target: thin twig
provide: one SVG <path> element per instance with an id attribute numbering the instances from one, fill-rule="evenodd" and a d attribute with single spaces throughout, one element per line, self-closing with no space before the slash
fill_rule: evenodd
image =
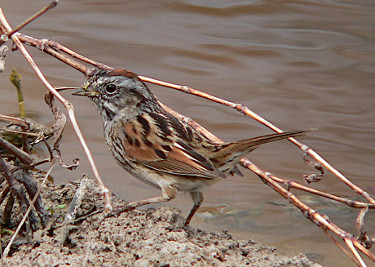
<path id="1" fill-rule="evenodd" d="M 281 183 L 285 185 L 289 188 L 293 188 L 313 194 L 329 199 L 346 204 L 350 207 L 355 208 L 362 208 L 367 207 L 374 210 L 375 206 L 374 205 L 366 203 L 366 202 L 357 201 L 335 195 L 328 193 L 309 187 L 300 184 L 291 180 L 286 180 L 273 175 L 268 176 L 275 181 L 279 183 Z"/>
<path id="2" fill-rule="evenodd" d="M 51 44 L 55 43 L 56 42 L 46 39 L 44 39 L 40 40 L 20 33 L 16 33 L 15 36 L 17 36 L 22 42 L 27 44 L 30 46 L 35 47 L 44 52 L 56 58 L 74 68 L 81 72 L 86 76 L 90 69 L 81 63 L 73 59 L 68 57 L 61 52 L 60 50 L 53 48 Z"/>
<path id="3" fill-rule="evenodd" d="M 30 123 L 23 119 L 17 117 L 7 116 L 9 115 L 0 114 L 0 120 L 1 122 L 10 123 L 16 124 L 22 127 L 23 128 L 29 129 L 30 127 Z"/>
<path id="4" fill-rule="evenodd" d="M 0 137 L 0 147 L 4 148 L 15 156 L 23 163 L 27 165 L 31 165 L 34 162 L 31 156 L 27 153 L 22 150 L 21 150 L 16 146 L 11 143 Z"/>
<path id="5" fill-rule="evenodd" d="M 106 209 L 111 211 L 112 207 L 110 201 L 110 194 L 108 188 L 104 184 L 97 169 L 91 153 L 84 139 L 77 122 L 76 119 L 73 105 L 62 97 L 56 90 L 47 80 L 42 73 L 31 56 L 18 38 L 16 33 L 12 37 L 12 39 L 18 47 L 37 75 L 42 82 L 55 97 L 63 104 L 67 111 L 71 122 L 73 127 L 80 142 L 85 152 L 88 159 L 93 172 L 97 180 L 100 187 L 106 203 Z M 4 16 L 0 8 L 0 22 L 6 29 L 10 33 L 11 29 Z"/>
<path id="6" fill-rule="evenodd" d="M 362 245 L 359 241 L 355 239 L 353 242 L 356 248 L 357 248 L 371 260 L 374 262 L 375 262 L 375 255 Z"/>
<path id="7" fill-rule="evenodd" d="M 53 48 L 53 49 L 61 51 L 72 57 L 77 59 L 83 62 L 87 63 L 96 67 L 96 68 L 103 69 L 111 69 L 111 67 L 102 63 L 95 61 L 89 58 L 77 53 L 74 51 L 62 45 L 57 42 L 50 40 L 49 39 L 47 43 L 46 41 L 46 45 L 47 45 Z"/>
<path id="8" fill-rule="evenodd" d="M 1 131 L 7 132 L 14 133 L 22 135 L 32 136 L 36 137 L 40 137 L 40 134 L 39 133 L 35 133 L 27 132 L 16 130 L 4 128 L 0 128 L 0 132 Z"/>
<path id="9" fill-rule="evenodd" d="M 244 105 L 234 103 L 208 94 L 187 86 L 179 85 L 162 81 L 155 79 L 143 76 L 138 77 L 145 82 L 147 82 L 174 89 L 190 94 L 198 96 L 212 101 L 223 105 L 231 107 L 237 110 L 261 123 L 267 127 L 278 133 L 284 132 L 279 128 L 257 114 Z M 303 151 L 307 153 L 321 164 L 356 192 L 364 197 L 368 201 L 375 206 L 375 200 L 365 191 L 353 183 L 331 165 L 316 152 L 311 148 L 304 144 L 298 141 L 294 138 L 287 138 L 289 140 Z"/>
<path id="10" fill-rule="evenodd" d="M 352 254 L 339 243 L 334 237 L 335 236 L 332 236 L 331 232 L 327 231 L 324 231 L 325 233 L 337 246 L 349 257 L 359 266 L 360 266 L 360 264 L 354 256 L 353 254 Z"/>
<path id="11" fill-rule="evenodd" d="M 9 192 L 10 194 L 10 188 L 8 185 L 7 188 L 6 186 L 0 194 L 0 206 L 8 194 Z"/>
<path id="12" fill-rule="evenodd" d="M 58 2 L 58 0 L 55 0 L 50 3 L 50 4 L 43 8 L 25 21 L 11 31 L 4 34 L 8 37 L 10 37 L 15 33 L 33 21 L 38 18 L 49 10 L 57 6 Z"/>
<path id="13" fill-rule="evenodd" d="M 347 245 L 355 257 L 358 262 L 359 266 L 364 267 L 366 267 L 367 266 L 365 262 L 364 262 L 362 258 L 359 254 L 357 250 L 355 248 L 353 244 L 352 239 L 348 238 L 344 238 L 344 240 Z"/>

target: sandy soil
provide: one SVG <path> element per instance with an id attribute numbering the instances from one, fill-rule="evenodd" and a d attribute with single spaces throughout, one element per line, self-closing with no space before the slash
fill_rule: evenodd
<path id="1" fill-rule="evenodd" d="M 96 184 L 89 178 L 85 184 L 84 193 L 74 220 L 64 224 L 64 218 L 80 183 L 72 183 L 61 185 L 56 185 L 49 183 L 43 191 L 43 197 L 46 201 L 46 206 L 53 210 L 52 219 L 47 229 L 35 231 L 32 238 L 19 237 L 13 246 L 9 258 L 5 261 L 5 266 L 246 266 L 321 266 L 310 261 L 303 254 L 292 257 L 278 255 L 275 249 L 251 240 L 234 240 L 227 231 L 207 233 L 203 230 L 190 227 L 182 227 L 184 219 L 181 215 L 179 210 L 166 207 L 162 207 L 156 210 L 135 210 L 115 216 L 110 216 L 102 210 L 104 203 Z M 121 201 L 113 197 L 113 205 L 120 205 Z M 12 219 L 16 221 L 20 218 L 15 214 Z M 2 245 L 6 242 L 7 236 L 3 236 Z"/>

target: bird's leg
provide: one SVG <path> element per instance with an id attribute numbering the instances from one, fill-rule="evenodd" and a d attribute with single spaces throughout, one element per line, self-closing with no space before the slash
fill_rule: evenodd
<path id="1" fill-rule="evenodd" d="M 192 218 L 196 212 L 199 208 L 204 199 L 203 194 L 202 192 L 189 192 L 192 199 L 194 203 L 194 205 L 191 210 L 188 216 L 185 221 L 185 226 L 188 226 Z"/>
<path id="2" fill-rule="evenodd" d="M 177 194 L 177 189 L 171 186 L 167 186 L 169 187 L 164 187 L 160 190 L 162 190 L 162 195 L 157 197 L 150 198 L 142 200 L 130 202 L 125 205 L 119 209 L 116 213 L 118 214 L 127 210 L 133 209 L 141 206 L 155 203 L 166 202 L 170 201 L 170 200 L 175 198 Z"/>

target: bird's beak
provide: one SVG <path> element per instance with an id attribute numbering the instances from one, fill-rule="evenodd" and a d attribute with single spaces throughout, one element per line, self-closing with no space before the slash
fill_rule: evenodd
<path id="1" fill-rule="evenodd" d="M 84 88 L 81 88 L 77 90 L 72 93 L 73 95 L 78 96 L 96 97 L 98 97 L 100 93 L 97 91 Z"/>

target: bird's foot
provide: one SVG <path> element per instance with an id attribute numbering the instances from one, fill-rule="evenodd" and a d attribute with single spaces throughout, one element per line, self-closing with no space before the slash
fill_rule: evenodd
<path id="1" fill-rule="evenodd" d="M 130 204 L 132 203 L 125 203 L 127 204 L 123 204 L 116 207 L 110 212 L 108 214 L 106 217 L 116 217 L 122 213 L 128 211 L 129 211 L 136 208 L 136 206 L 132 205 Z"/>

